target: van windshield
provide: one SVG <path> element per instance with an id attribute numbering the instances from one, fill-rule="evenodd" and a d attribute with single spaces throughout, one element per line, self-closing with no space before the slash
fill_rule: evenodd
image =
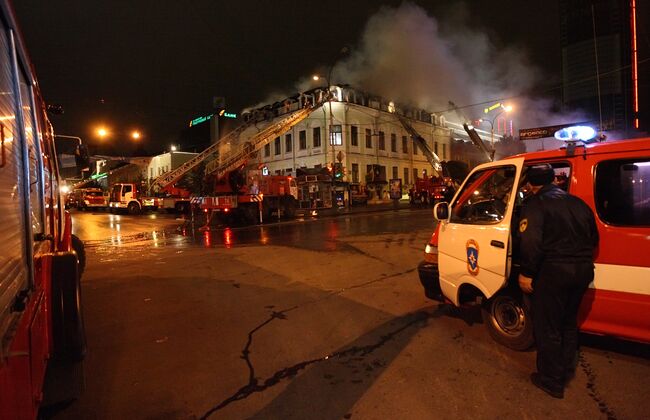
<path id="1" fill-rule="evenodd" d="M 476 224 L 491 224 L 498 223 L 504 218 L 507 208 L 510 195 L 512 191 L 516 174 L 516 167 L 511 165 L 501 167 L 491 168 L 473 173 L 465 184 L 452 208 L 451 222 L 455 223 Z"/>

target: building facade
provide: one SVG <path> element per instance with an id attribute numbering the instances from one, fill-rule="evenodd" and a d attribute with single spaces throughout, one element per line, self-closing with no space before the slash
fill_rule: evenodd
<path id="1" fill-rule="evenodd" d="M 633 136 L 635 130 L 648 130 L 648 100 L 650 100 L 649 67 L 639 62 L 639 57 L 645 57 L 650 49 L 638 34 L 644 31 L 643 22 L 647 23 L 648 2 L 633 0 L 559 0 L 562 56 L 563 103 L 572 109 L 582 109 L 594 123 L 606 131 L 615 130 L 624 132 L 629 136 Z"/>
<path id="2" fill-rule="evenodd" d="M 425 110 L 408 107 L 401 107 L 383 98 L 343 87 L 332 86 L 332 99 L 312 111 L 309 116 L 281 135 L 269 141 L 262 147 L 254 161 L 260 167 L 265 167 L 269 174 L 288 175 L 295 176 L 297 168 L 327 168 L 342 172 L 337 180 L 352 184 L 383 184 L 392 179 L 401 179 L 403 188 L 413 185 L 416 179 L 433 173 L 433 167 L 400 122 L 396 114 L 404 116 L 436 155 L 442 160 L 451 160 L 451 144 L 454 137 L 463 137 L 458 131 L 448 127 L 444 117 L 431 114 Z M 327 93 L 327 89 L 316 89 L 252 111 L 242 115 L 243 121 L 254 122 L 239 137 L 241 143 L 270 124 L 278 121 L 312 101 L 319 101 Z M 238 145 L 223 145 L 225 151 L 232 147 L 242 147 Z"/>

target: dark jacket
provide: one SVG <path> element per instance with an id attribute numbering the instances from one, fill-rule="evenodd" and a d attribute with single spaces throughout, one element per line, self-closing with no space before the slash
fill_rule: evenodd
<path id="1" fill-rule="evenodd" d="M 520 247 L 520 273 L 526 276 L 536 278 L 541 266 L 545 261 L 560 262 L 593 262 L 595 249 L 597 247 L 599 238 L 594 216 L 591 209 L 583 200 L 564 191 L 553 184 L 544 186 L 538 193 L 528 197 L 524 202 L 519 223 Z"/>

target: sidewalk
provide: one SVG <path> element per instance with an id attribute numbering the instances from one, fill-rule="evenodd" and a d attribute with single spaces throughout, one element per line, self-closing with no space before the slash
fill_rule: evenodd
<path id="1" fill-rule="evenodd" d="M 351 206 L 347 208 L 343 207 L 339 208 L 334 207 L 325 209 L 317 209 L 317 217 L 328 217 L 346 214 L 357 214 L 407 209 L 413 208 L 418 209 L 425 207 L 411 206 L 408 200 L 400 200 L 396 203 L 392 202 Z M 312 210 L 310 209 L 296 209 L 296 217 L 309 217 Z"/>

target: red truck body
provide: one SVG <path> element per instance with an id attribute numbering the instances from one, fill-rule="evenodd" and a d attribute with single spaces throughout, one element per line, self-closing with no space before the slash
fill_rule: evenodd
<path id="1" fill-rule="evenodd" d="M 60 393 L 65 394 L 68 390 L 81 388 L 81 365 L 86 349 L 80 303 L 80 277 L 84 262 L 83 243 L 71 234 L 71 220 L 62 194 L 53 130 L 12 10 L 8 2 L 2 1 L 0 5 L 0 53 L 3 65 L 0 69 L 0 113 L 1 149 L 0 164 L 0 247 L 0 419 L 32 419 L 37 418 L 39 407 L 51 394 L 44 394 L 45 378 L 51 379 Z M 59 375 L 66 370 L 70 375 Z"/>

